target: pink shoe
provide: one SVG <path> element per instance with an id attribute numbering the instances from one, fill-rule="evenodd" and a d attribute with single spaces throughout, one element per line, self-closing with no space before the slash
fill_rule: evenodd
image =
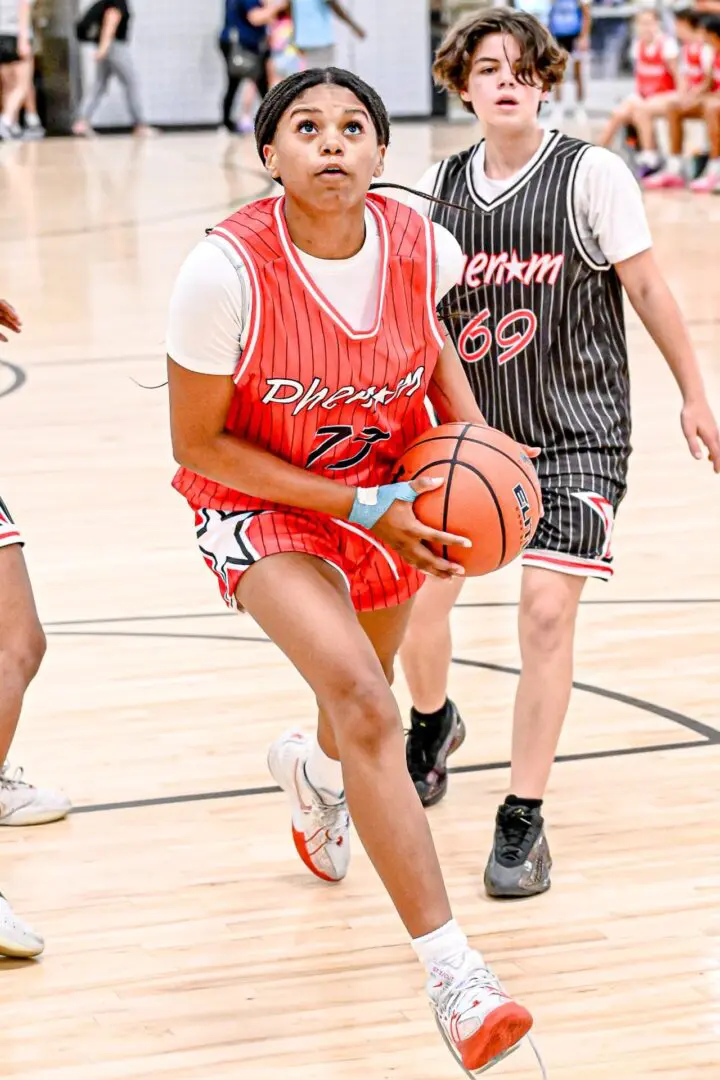
<path id="1" fill-rule="evenodd" d="M 685 181 L 682 175 L 667 171 L 662 170 L 647 177 L 642 180 L 642 187 L 646 190 L 654 190 L 678 188 L 685 188 Z"/>
<path id="2" fill-rule="evenodd" d="M 695 193 L 712 193 L 716 191 L 720 191 L 720 178 L 716 175 L 706 173 L 689 184 L 689 189 Z"/>

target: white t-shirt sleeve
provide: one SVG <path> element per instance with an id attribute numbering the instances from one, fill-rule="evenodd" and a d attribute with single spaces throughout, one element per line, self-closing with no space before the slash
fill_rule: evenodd
<path id="1" fill-rule="evenodd" d="M 673 37 L 667 36 L 664 40 L 662 53 L 663 59 L 667 62 L 677 60 L 680 51 L 678 43 Z"/>
<path id="2" fill-rule="evenodd" d="M 601 147 L 591 147 L 585 152 L 578 165 L 575 183 L 574 206 L 580 238 L 590 254 L 595 256 L 595 250 L 606 261 L 613 265 L 652 247 L 652 241 L 640 188 L 630 169 L 619 156 Z"/>
<path id="3" fill-rule="evenodd" d="M 702 48 L 701 53 L 701 61 L 702 69 L 706 75 L 710 73 L 713 67 L 715 54 L 711 45 L 706 43 Z"/>
<path id="4" fill-rule="evenodd" d="M 166 352 L 179 365 L 198 373 L 230 376 L 234 374 L 239 356 L 246 339 L 250 313 L 251 295 L 247 269 L 233 248 L 226 251 L 222 240 L 208 238 L 198 243 L 185 260 L 176 280 L 170 301 L 166 337 Z"/>
<path id="5" fill-rule="evenodd" d="M 450 290 L 454 286 L 460 283 L 465 263 L 465 257 L 460 245 L 454 236 L 445 228 L 437 223 L 433 222 L 436 252 L 436 290 L 435 303 L 439 303 Z"/>

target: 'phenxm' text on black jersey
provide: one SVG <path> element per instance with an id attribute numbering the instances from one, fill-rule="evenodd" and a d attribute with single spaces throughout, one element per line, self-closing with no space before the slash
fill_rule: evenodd
<path id="1" fill-rule="evenodd" d="M 440 167 L 433 194 L 466 210 L 430 204 L 432 218 L 454 234 L 467 257 L 462 283 L 450 292 L 442 309 L 478 402 L 489 424 L 542 451 L 536 463 L 541 478 L 564 475 L 600 475 L 624 485 L 630 446 L 629 378 L 621 283 L 613 267 L 584 249 L 574 214 L 577 167 L 589 144 L 554 133 L 530 169 L 500 195 L 488 203 L 476 191 L 473 180 L 474 147 L 446 160 Z"/>

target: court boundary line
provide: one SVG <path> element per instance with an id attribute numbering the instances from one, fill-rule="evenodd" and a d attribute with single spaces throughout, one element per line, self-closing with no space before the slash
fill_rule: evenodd
<path id="1" fill-rule="evenodd" d="M 166 805 L 245 798 L 262 795 L 282 793 L 282 789 L 275 785 L 269 785 L 221 791 L 195 793 L 81 806 L 72 807 L 70 816 Z M 639 755 L 667 751 L 674 752 L 685 749 L 706 748 L 717 744 L 703 739 L 679 742 L 564 755 L 559 755 L 554 759 L 556 764 Z M 447 772 L 456 775 L 495 771 L 511 767 L 509 762 L 489 762 L 472 765 L 452 767 Z"/>
<path id="2" fill-rule="evenodd" d="M 46 628 L 131 622 L 172 621 L 184 619 L 217 618 L 238 619 L 238 612 L 226 610 L 214 610 L 205 612 L 189 612 L 164 614 L 86 617 L 78 619 L 49 620 L 43 623 Z M 668 598 L 633 598 L 580 600 L 580 606 L 603 606 L 666 605 L 720 604 L 720 598 L 704 598 L 694 597 L 682 598 L 670 597 Z M 509 608 L 518 607 L 519 601 L 469 601 L 456 603 L 454 608 Z M 269 640 L 265 638 L 257 640 Z"/>
<path id="3" fill-rule="evenodd" d="M 26 370 L 18 365 L 4 359 L 0 358 L 0 367 L 4 368 L 9 370 L 13 380 L 9 386 L 0 391 L 0 399 L 4 398 L 21 389 L 26 383 L 28 378 Z"/>
<path id="4" fill-rule="evenodd" d="M 573 680 L 573 689 L 599 696 L 666 719 L 699 736 L 697 739 L 668 743 L 557 755 L 555 764 L 591 760 L 599 760 L 667 751 L 675 751 L 720 745 L 720 731 L 674 710 L 616 691 Z M 247 797 L 281 792 L 279 786 L 262 786 L 211 792 L 192 793 L 72 807 L 71 814 L 86 814 L 144 807 Z M 150 631 L 110 631 L 77 629 L 73 630 L 49 630 L 55 636 L 85 637 L 128 637 L 200 640 L 273 644 L 268 637 L 244 637 L 233 635 L 220 635 L 169 633 Z M 462 666 L 470 666 L 498 673 L 519 676 L 519 668 L 459 657 L 452 657 L 452 663 Z M 509 760 L 450 767 L 450 774 L 478 773 L 511 768 Z"/>

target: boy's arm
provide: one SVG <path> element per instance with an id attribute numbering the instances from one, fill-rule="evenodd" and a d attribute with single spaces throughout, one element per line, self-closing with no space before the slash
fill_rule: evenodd
<path id="1" fill-rule="evenodd" d="M 699 367 L 689 335 L 679 308 L 655 260 L 641 192 L 634 176 L 618 156 L 598 148 L 586 151 L 586 174 L 581 188 L 584 199 L 582 209 L 592 235 L 608 262 L 614 266 L 634 308 L 663 355 L 679 386 L 683 399 L 681 418 L 682 428 L 691 451 L 696 458 L 703 456 L 698 439 L 705 444 L 716 472 L 720 472 L 720 438 L 717 425 L 708 401 Z"/>
<path id="2" fill-rule="evenodd" d="M 681 425 L 692 455 L 699 460 L 702 456 L 700 441 L 706 446 L 716 473 L 720 473 L 720 433 L 706 394 L 701 373 L 683 317 L 670 289 L 664 279 L 651 250 L 647 250 L 615 265 L 616 270 L 635 310 L 661 352 L 677 383 L 682 395 Z"/>

